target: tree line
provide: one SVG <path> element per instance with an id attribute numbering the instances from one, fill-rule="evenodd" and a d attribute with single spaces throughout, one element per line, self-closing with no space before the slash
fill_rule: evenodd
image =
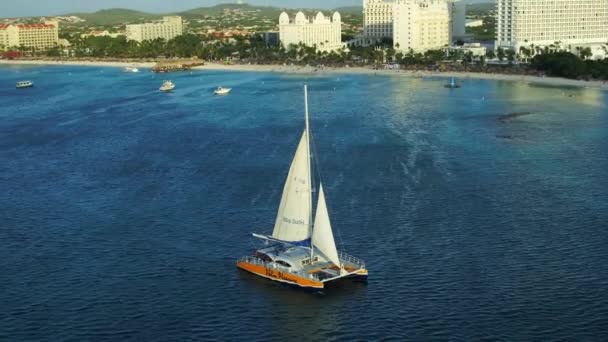
<path id="1" fill-rule="evenodd" d="M 549 75 L 577 79 L 593 79 L 608 80 L 608 61 L 603 60 L 599 61 L 587 60 L 591 53 L 590 49 L 580 49 L 578 55 L 554 49 L 533 47 L 529 48 L 522 47 L 519 52 L 500 48 L 495 51 L 489 49 L 485 56 L 474 56 L 469 52 L 465 53 L 457 50 L 430 50 L 423 53 L 417 53 L 413 51 L 402 52 L 394 49 L 390 41 L 382 42 L 376 46 L 354 47 L 328 52 L 313 47 L 300 44 L 287 47 L 267 45 L 261 36 L 255 35 L 247 37 L 239 36 L 229 39 L 222 39 L 209 35 L 184 34 L 168 41 L 161 39 L 141 42 L 129 41 L 123 36 L 113 37 L 81 37 L 76 34 L 63 37 L 71 42 L 70 57 L 80 57 L 130 59 L 182 58 L 197 57 L 210 61 L 218 61 L 235 60 L 246 63 L 271 64 L 286 64 L 344 66 L 380 65 L 384 63 L 393 63 L 409 69 L 419 67 L 428 69 L 447 63 L 458 65 L 466 70 L 468 66 L 485 66 L 488 60 L 508 61 L 509 66 L 517 61 L 523 62 L 516 68 L 523 72 L 539 72 Z M 49 56 L 61 56 L 64 50 L 58 47 L 44 52 Z"/>

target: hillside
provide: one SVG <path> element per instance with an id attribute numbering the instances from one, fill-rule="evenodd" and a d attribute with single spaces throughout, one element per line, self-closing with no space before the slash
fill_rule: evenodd
<path id="1" fill-rule="evenodd" d="M 261 16 L 274 16 L 278 17 L 282 10 L 276 7 L 254 6 L 246 4 L 222 4 L 209 7 L 202 7 L 189 10 L 177 13 L 176 14 L 182 16 L 186 18 L 208 16 L 219 16 L 228 13 L 237 11 L 250 12 L 257 12 Z"/>
<path id="2" fill-rule="evenodd" d="M 85 20 L 86 20 L 85 25 L 115 25 L 128 23 L 141 22 L 152 20 L 156 20 L 162 17 L 162 15 L 148 13 L 134 10 L 118 8 L 102 10 L 92 13 L 70 13 L 65 16 L 77 16 Z"/>
<path id="3" fill-rule="evenodd" d="M 487 2 L 483 3 L 467 4 L 467 12 L 477 12 L 476 14 L 482 13 L 486 13 L 492 11 L 496 9 L 496 4 L 494 3 L 490 3 Z"/>
<path id="4" fill-rule="evenodd" d="M 219 19 L 236 18 L 240 21 L 246 22 L 264 18 L 266 19 L 277 20 L 282 11 L 287 11 L 290 13 L 294 13 L 299 10 L 305 11 L 309 16 L 319 10 L 313 9 L 299 9 L 259 6 L 254 6 L 246 4 L 221 4 L 209 7 L 201 7 L 189 10 L 174 13 L 158 14 L 147 13 L 140 11 L 118 8 L 102 10 L 92 13 L 74 13 L 66 14 L 66 16 L 77 16 L 85 20 L 81 25 L 88 26 L 107 26 L 132 23 L 138 23 L 148 21 L 161 19 L 163 15 L 178 15 L 190 20 L 195 19 L 200 19 L 206 17 L 214 17 Z M 327 14 L 337 10 L 344 16 L 360 16 L 362 11 L 361 7 L 354 6 L 352 7 L 343 7 L 332 10 L 321 10 Z"/>

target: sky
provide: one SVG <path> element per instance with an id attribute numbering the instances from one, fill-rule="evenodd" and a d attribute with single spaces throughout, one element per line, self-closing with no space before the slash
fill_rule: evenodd
<path id="1" fill-rule="evenodd" d="M 7 17 L 34 16 L 56 15 L 72 12 L 92 12 L 100 9 L 115 8 L 127 8 L 150 12 L 164 13 L 169 12 L 173 12 L 200 7 L 212 6 L 219 3 L 234 3 L 237 1 L 215 0 L 0 0 L 0 18 Z M 343 6 L 362 6 L 362 0 L 245 0 L 246 3 L 258 5 L 265 5 L 281 7 L 322 8 L 333 8 Z"/>

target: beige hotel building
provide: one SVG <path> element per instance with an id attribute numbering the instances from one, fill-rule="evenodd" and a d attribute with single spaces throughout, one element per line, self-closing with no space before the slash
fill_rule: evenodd
<path id="1" fill-rule="evenodd" d="M 46 50 L 59 44 L 58 23 L 56 22 L 47 22 L 43 24 L 14 24 L 8 25 L 4 24 L 0 24 L 0 50 L 7 50 L 22 46 L 32 49 L 39 50 Z"/>
<path id="2" fill-rule="evenodd" d="M 167 16 L 169 17 L 164 17 L 162 21 L 157 23 L 151 23 L 126 25 L 126 32 L 127 40 L 141 42 L 149 40 L 153 40 L 161 38 L 167 41 L 183 34 L 183 21 L 181 17 L 177 16 Z"/>

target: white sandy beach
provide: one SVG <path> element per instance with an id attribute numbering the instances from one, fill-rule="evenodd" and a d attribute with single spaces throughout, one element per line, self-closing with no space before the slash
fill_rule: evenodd
<path id="1" fill-rule="evenodd" d="M 228 65 L 213 63 L 207 63 L 206 65 L 194 68 L 200 70 L 216 70 L 237 71 L 291 73 L 302 74 L 365 74 L 405 76 L 414 77 L 454 77 L 462 79 L 482 79 L 512 81 L 518 81 L 528 83 L 535 83 L 559 86 L 571 86 L 608 89 L 608 83 L 600 81 L 585 81 L 554 77 L 544 77 L 520 75 L 497 74 L 468 72 L 441 72 L 398 70 L 376 70 L 369 68 L 356 67 L 348 68 L 333 68 L 329 67 L 319 68 L 310 66 L 268 65 Z"/>
<path id="2" fill-rule="evenodd" d="M 216 63 L 208 63 L 203 66 L 192 68 L 196 70 L 217 70 L 241 72 L 268 72 L 317 75 L 332 74 L 359 74 L 416 77 L 456 77 L 462 79 L 483 79 L 509 81 L 516 81 L 528 83 L 536 83 L 557 86 L 570 86 L 594 88 L 608 89 L 608 83 L 600 81 L 584 81 L 553 77 L 546 77 L 468 72 L 440 72 L 397 70 L 376 70 L 369 68 L 358 67 L 346 68 L 337 68 L 327 67 L 321 68 L 309 66 L 287 65 L 231 65 Z M 109 67 L 119 67 L 134 66 L 140 68 L 151 68 L 156 63 L 148 62 L 114 62 L 92 61 L 57 61 L 35 60 L 0 60 L 0 65 L 63 65 Z"/>
<path id="3" fill-rule="evenodd" d="M 0 60 L 0 65 L 56 65 L 79 66 L 84 66 L 107 67 L 123 67 L 132 66 L 140 68 L 149 68 L 153 67 L 156 63 L 148 62 L 113 62 L 91 61 L 58 61 L 36 60 Z"/>

